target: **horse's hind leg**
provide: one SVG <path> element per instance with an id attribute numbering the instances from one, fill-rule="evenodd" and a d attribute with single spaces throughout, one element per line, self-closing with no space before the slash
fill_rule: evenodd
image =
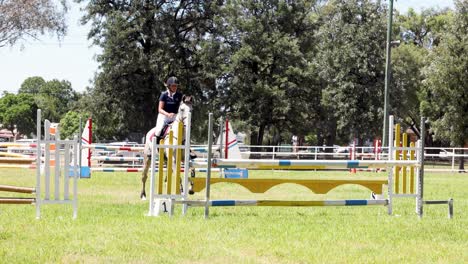
<path id="1" fill-rule="evenodd" d="M 194 185 L 194 182 L 189 180 L 190 187 L 189 190 L 189 194 L 192 195 L 195 193 L 193 189 Z M 191 178 L 195 178 L 195 168 L 191 167 L 189 168 L 190 172 Z"/>
<path id="2" fill-rule="evenodd" d="M 144 200 L 146 199 L 145 185 L 148 177 L 148 171 L 150 166 L 151 160 L 152 159 L 149 159 L 147 155 L 144 155 L 144 168 L 142 174 L 141 181 L 142 179 L 142 188 L 140 196 L 141 199 Z"/>

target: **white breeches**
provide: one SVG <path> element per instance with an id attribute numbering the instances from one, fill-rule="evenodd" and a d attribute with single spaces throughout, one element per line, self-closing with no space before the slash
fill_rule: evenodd
<path id="1" fill-rule="evenodd" d="M 164 126 L 164 124 L 171 122 L 175 120 L 176 115 L 175 114 L 173 118 L 170 118 L 164 115 L 160 114 L 159 113 L 157 119 L 155 135 L 159 136 L 160 133 Z"/>

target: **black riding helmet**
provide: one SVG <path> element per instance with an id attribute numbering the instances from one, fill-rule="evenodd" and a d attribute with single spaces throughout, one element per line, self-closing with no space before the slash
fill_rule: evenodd
<path id="1" fill-rule="evenodd" d="M 172 76 L 168 78 L 166 82 L 166 85 L 169 86 L 174 84 L 178 85 L 179 84 L 178 79 L 174 76 Z"/>

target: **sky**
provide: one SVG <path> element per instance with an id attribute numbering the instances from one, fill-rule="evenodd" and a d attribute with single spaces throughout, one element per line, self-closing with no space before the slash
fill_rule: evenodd
<path id="1" fill-rule="evenodd" d="M 54 79 L 70 81 L 74 90 L 80 92 L 85 91 L 86 87 L 91 86 L 91 81 L 98 70 L 98 64 L 95 59 L 96 55 L 100 53 L 100 48 L 91 45 L 91 41 L 87 40 L 87 34 L 91 26 L 79 24 L 79 20 L 83 14 L 80 9 L 83 5 L 72 2 L 67 16 L 68 26 L 68 33 L 60 43 L 55 36 L 46 35 L 39 38 L 39 40 L 30 40 L 24 41 L 12 47 L 4 47 L 0 48 L 0 95 L 5 91 L 16 93 L 25 79 L 34 76 L 41 76 L 47 81 Z M 394 0 L 394 8 L 401 12 L 406 12 L 410 7 L 418 11 L 422 8 L 443 8 L 447 7 L 454 8 L 453 0 Z"/>

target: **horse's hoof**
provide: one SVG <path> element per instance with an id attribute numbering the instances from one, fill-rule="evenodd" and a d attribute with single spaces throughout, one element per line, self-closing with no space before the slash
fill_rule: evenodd
<path id="1" fill-rule="evenodd" d="M 146 194 L 145 193 L 141 193 L 140 197 L 142 201 L 146 200 Z"/>

